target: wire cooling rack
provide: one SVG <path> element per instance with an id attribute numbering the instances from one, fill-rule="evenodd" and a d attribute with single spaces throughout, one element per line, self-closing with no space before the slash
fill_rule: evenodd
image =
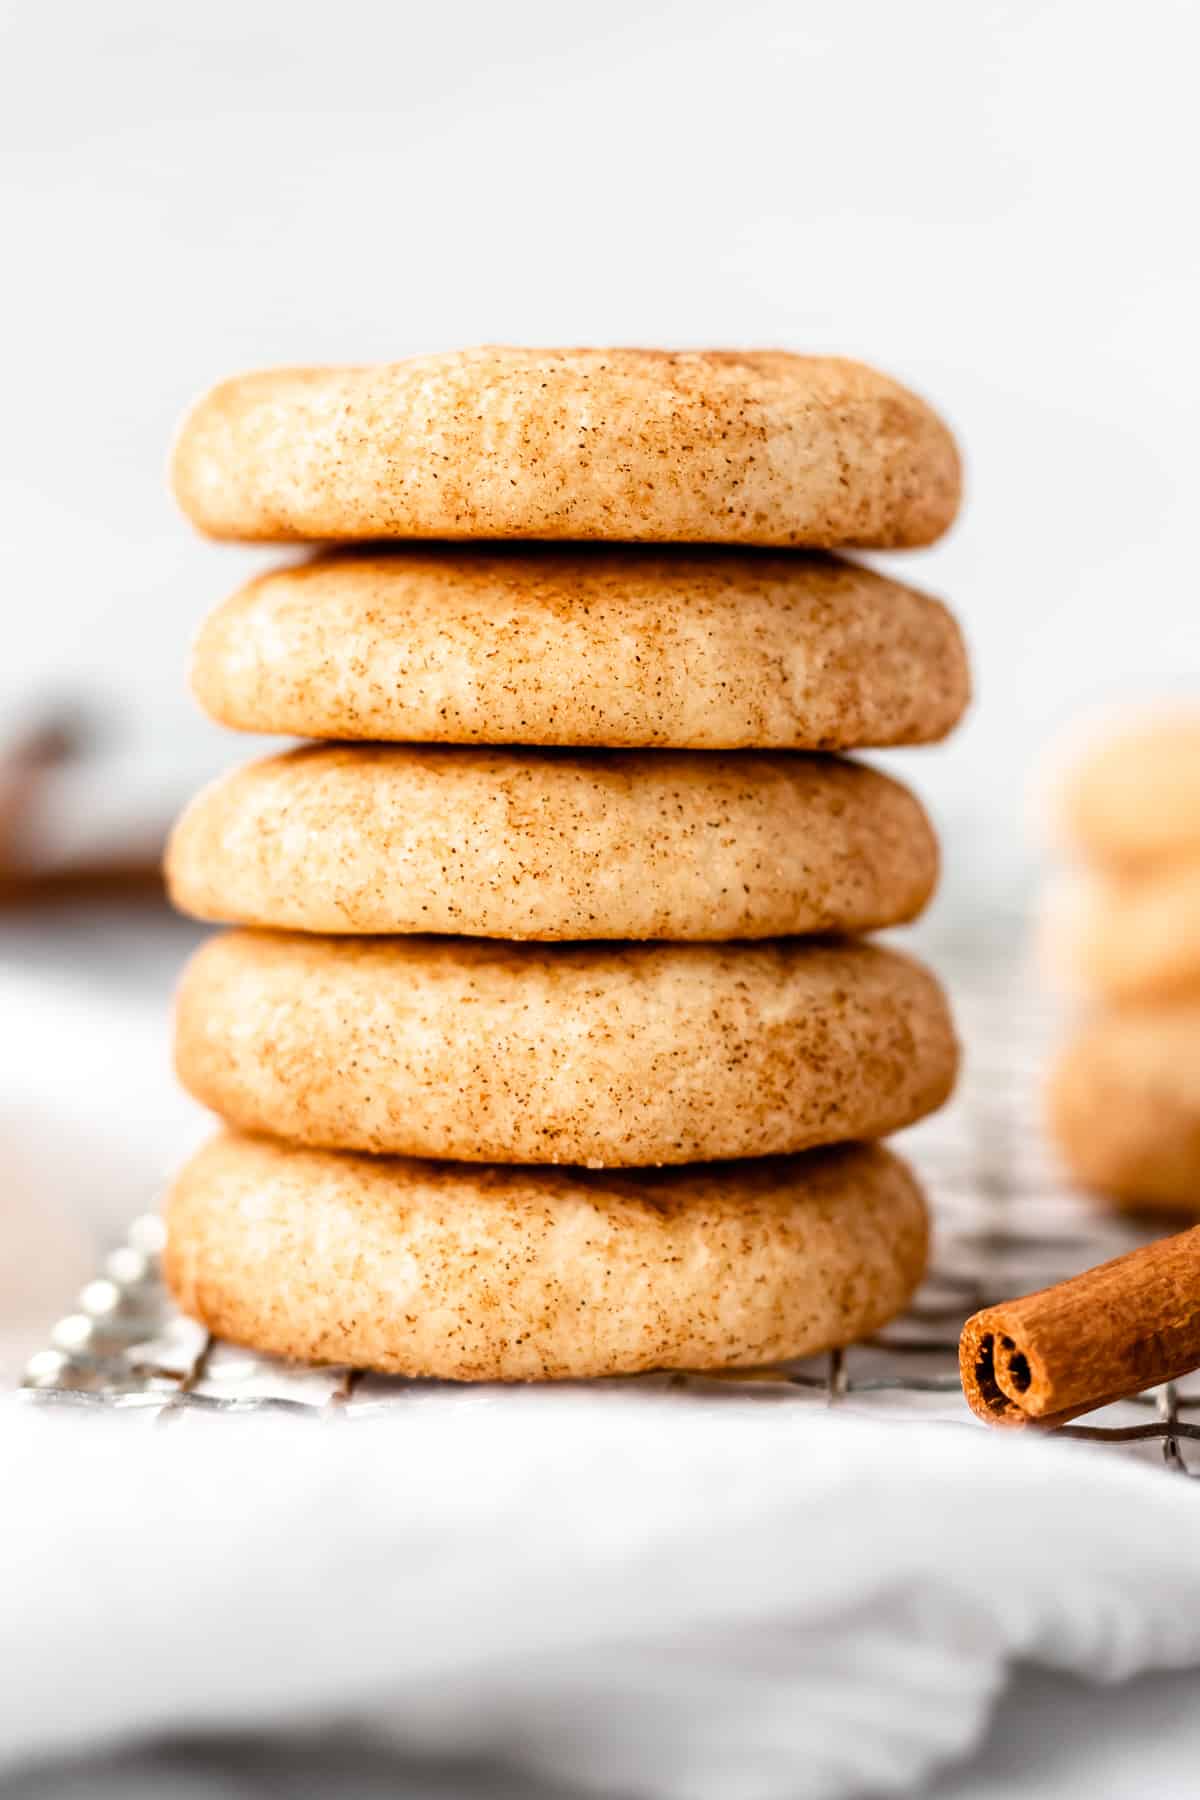
<path id="1" fill-rule="evenodd" d="M 793 1364 L 716 1376 L 670 1373 L 626 1378 L 621 1386 L 757 1396 L 765 1402 L 829 1406 L 894 1420 L 936 1420 L 977 1426 L 962 1398 L 957 1371 L 957 1340 L 964 1318 L 985 1305 L 1040 1288 L 1147 1241 L 1155 1231 L 1070 1192 L 1055 1169 L 1040 1128 L 1040 1088 L 1058 1024 L 1033 981 L 1022 978 L 999 943 L 993 966 L 983 970 L 977 941 L 967 957 L 937 957 L 952 986 L 967 1060 L 958 1096 L 944 1112 L 903 1135 L 899 1145 L 926 1181 L 936 1221 L 931 1270 L 908 1312 L 869 1341 Z M 138 1220 L 26 1368 L 23 1390 L 31 1403 L 133 1412 L 162 1425 L 198 1413 L 288 1412 L 326 1420 L 363 1418 L 439 1396 L 460 1402 L 474 1391 L 455 1384 L 385 1378 L 347 1369 L 300 1369 L 220 1343 L 176 1310 L 160 1280 L 161 1220 L 149 1213 Z M 1200 1376 L 1122 1402 L 1061 1429 L 1058 1435 L 1116 1446 L 1185 1475 L 1200 1475 Z"/>

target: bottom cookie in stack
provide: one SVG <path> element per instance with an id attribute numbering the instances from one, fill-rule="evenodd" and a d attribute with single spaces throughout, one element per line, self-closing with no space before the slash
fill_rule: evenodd
<path id="1" fill-rule="evenodd" d="M 459 1164 L 308 1150 L 230 1132 L 212 1141 L 181 1171 L 168 1202 L 167 1279 L 184 1310 L 228 1341 L 278 1356 L 410 1376 L 501 1381 L 589 1378 L 671 1368 L 701 1370 L 770 1364 L 843 1345 L 870 1333 L 903 1308 L 925 1270 L 927 1211 L 917 1183 L 902 1160 L 876 1144 L 853 1144 L 787 1157 L 659 1170 L 612 1171 Z"/>

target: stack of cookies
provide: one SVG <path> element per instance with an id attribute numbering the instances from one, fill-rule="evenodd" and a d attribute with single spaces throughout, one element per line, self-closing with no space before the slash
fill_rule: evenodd
<path id="1" fill-rule="evenodd" d="M 181 984 L 176 1043 L 181 1080 L 227 1127 L 179 1176 L 169 1202 L 167 1275 L 183 1307 L 225 1338 L 284 1356 L 413 1375 L 516 1380 L 769 1363 L 849 1342 L 902 1309 L 925 1266 L 927 1211 L 911 1172 L 876 1141 L 940 1105 L 953 1085 L 957 1049 L 944 997 L 928 970 L 863 935 L 914 918 L 932 893 L 938 846 L 918 801 L 892 779 L 832 752 L 942 738 L 965 707 L 969 682 L 959 630 L 940 603 L 818 548 L 922 545 L 947 528 L 959 502 L 959 459 L 945 426 L 911 393 L 859 364 L 781 354 L 504 350 L 429 357 L 387 367 L 270 372 L 230 381 L 201 401 L 184 424 L 174 457 L 174 490 L 190 519 L 213 537 L 348 544 L 255 580 L 207 621 L 195 652 L 195 691 L 212 716 L 238 729 L 321 741 L 238 769 L 197 798 L 175 831 L 167 865 L 174 900 L 192 916 L 238 927 L 201 948 Z"/>
<path id="2" fill-rule="evenodd" d="M 1059 1059 L 1051 1084 L 1050 1125 L 1071 1171 L 1082 1184 L 1128 1205 L 1200 1214 L 1200 712 L 1176 711 L 1111 737 L 1080 762 L 1063 788 L 1062 836 L 1085 868 L 1058 899 L 1052 924 L 1051 953 L 1094 1009 Z"/>

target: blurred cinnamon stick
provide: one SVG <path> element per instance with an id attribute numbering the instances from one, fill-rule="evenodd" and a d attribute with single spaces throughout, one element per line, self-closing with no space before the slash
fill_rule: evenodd
<path id="1" fill-rule="evenodd" d="M 1010 1427 L 1038 1426 L 1053 1428 L 1082 1414 L 1176 1378 L 1200 1366 L 1200 1226 L 1126 1254 L 1060 1284 L 1025 1297 L 986 1308 L 968 1320 L 960 1339 L 960 1371 L 964 1393 L 974 1413 L 989 1424 Z"/>
<path id="2" fill-rule="evenodd" d="M 101 732 L 95 720 L 80 706 L 47 706 L 21 728 L 0 739 L 0 907 L 20 907 L 58 901 L 141 898 L 161 895 L 162 884 L 157 855 L 148 852 L 140 842 L 104 844 L 81 855 L 47 857 L 41 829 L 49 786 L 61 770 L 93 754 Z"/>
<path id="3" fill-rule="evenodd" d="M 38 785 L 45 772 L 78 753 L 81 736 L 77 721 L 71 715 L 48 712 L 6 742 L 0 742 L 0 864 L 7 842 L 34 801 Z"/>

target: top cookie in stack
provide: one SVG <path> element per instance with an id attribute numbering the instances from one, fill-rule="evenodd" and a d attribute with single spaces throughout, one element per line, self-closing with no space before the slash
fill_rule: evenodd
<path id="1" fill-rule="evenodd" d="M 782 548 L 899 548 L 932 543 L 952 522 L 960 499 L 960 466 L 952 436 L 927 406 L 892 380 L 854 361 L 782 353 L 479 349 L 375 367 L 273 370 L 234 379 L 216 388 L 189 414 L 176 447 L 172 470 L 175 494 L 190 519 L 212 537 L 244 540 L 505 539 L 727 544 Z"/>
<path id="2" fill-rule="evenodd" d="M 334 552 L 252 583 L 208 621 L 196 650 L 195 687 L 208 711 L 239 728 L 340 740 L 248 766 L 201 794 L 175 831 L 167 867 L 184 910 L 245 928 L 207 944 L 184 976 L 176 1053 L 182 1080 L 234 1128 L 183 1172 L 170 1205 L 168 1273 L 184 1305 L 218 1331 L 264 1350 L 417 1374 L 519 1378 L 758 1363 L 847 1342 L 901 1307 L 924 1265 L 925 1208 L 909 1173 L 870 1141 L 915 1120 L 949 1092 L 957 1053 L 943 996 L 927 970 L 856 936 L 916 916 L 936 880 L 937 844 L 918 801 L 879 772 L 822 752 L 941 738 L 967 703 L 966 661 L 957 628 L 940 604 L 860 567 L 794 550 L 921 545 L 945 530 L 958 504 L 959 464 L 951 436 L 924 404 L 883 376 L 841 360 L 763 354 L 483 350 L 380 368 L 267 372 L 219 387 L 186 420 L 174 457 L 174 487 L 186 512 L 211 535 L 275 540 L 485 539 Z"/>

